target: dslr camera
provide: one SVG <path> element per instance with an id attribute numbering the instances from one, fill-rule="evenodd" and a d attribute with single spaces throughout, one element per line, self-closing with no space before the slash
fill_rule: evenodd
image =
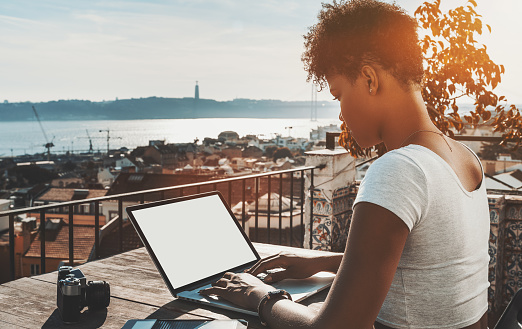
<path id="1" fill-rule="evenodd" d="M 103 309 L 109 306 L 110 300 L 110 287 L 108 282 L 102 281 L 87 281 L 84 275 L 80 269 L 74 269 L 70 266 L 61 266 L 58 271 L 57 290 L 57 306 L 60 312 L 61 317 L 64 323 L 73 323 L 78 322 L 80 314 L 86 305 L 90 311 Z"/>

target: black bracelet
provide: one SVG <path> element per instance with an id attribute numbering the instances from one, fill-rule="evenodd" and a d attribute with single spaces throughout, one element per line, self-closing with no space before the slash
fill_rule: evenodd
<path id="1" fill-rule="evenodd" d="M 265 295 L 263 297 L 260 301 L 258 305 L 258 313 L 261 323 L 263 326 L 267 326 L 267 322 L 263 319 L 262 314 L 263 309 L 266 305 L 269 300 L 287 298 L 285 299 L 292 300 L 291 296 L 287 291 L 283 290 L 273 290 L 275 291 L 270 291 Z"/>

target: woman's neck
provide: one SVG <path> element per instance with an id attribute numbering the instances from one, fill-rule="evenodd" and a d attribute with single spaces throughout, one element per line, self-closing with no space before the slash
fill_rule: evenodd
<path id="1" fill-rule="evenodd" d="M 400 93 L 391 98 L 389 107 L 381 128 L 381 136 L 382 140 L 386 146 L 388 151 L 399 148 L 405 143 L 410 136 L 418 131 L 431 131 L 440 132 L 432 122 L 427 112 L 426 107 L 421 95 L 420 91 L 407 91 L 409 92 Z"/>

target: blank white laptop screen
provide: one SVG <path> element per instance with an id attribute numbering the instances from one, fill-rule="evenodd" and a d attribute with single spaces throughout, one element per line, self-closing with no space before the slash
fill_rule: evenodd
<path id="1" fill-rule="evenodd" d="M 214 194 L 208 196 L 146 208 L 133 210 L 132 213 L 169 281 L 174 289 L 179 288 L 216 274 L 256 260 L 256 256 L 247 242 L 218 195 Z"/>

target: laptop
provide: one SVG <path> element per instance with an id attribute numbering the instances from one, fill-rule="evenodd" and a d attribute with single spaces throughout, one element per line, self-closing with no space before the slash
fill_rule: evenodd
<path id="1" fill-rule="evenodd" d="M 215 296 L 208 297 L 201 295 L 199 291 L 208 287 L 222 277 L 225 272 L 241 272 L 253 266 L 261 258 L 222 196 L 218 191 L 205 193 L 127 207 L 126 210 L 133 225 L 172 295 L 177 298 L 210 305 L 251 315 L 257 316 L 257 312 L 242 308 Z M 335 275 L 327 272 L 321 272 L 307 279 L 288 279 L 272 284 L 277 289 L 284 289 L 290 293 L 294 301 L 300 301 L 330 286 Z"/>

